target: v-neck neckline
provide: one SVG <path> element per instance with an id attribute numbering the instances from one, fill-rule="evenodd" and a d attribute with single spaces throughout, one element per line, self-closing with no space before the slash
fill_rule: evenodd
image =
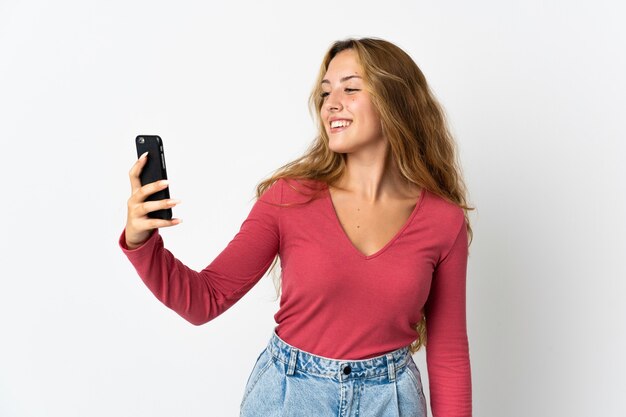
<path id="1" fill-rule="evenodd" d="M 327 184 L 326 189 L 326 195 L 333 218 L 339 232 L 355 253 L 364 260 L 368 260 L 377 257 L 386 251 L 404 232 L 411 223 L 419 210 L 426 194 L 426 190 L 423 186 L 420 192 L 419 198 L 413 210 L 405 223 L 385 245 L 375 252 L 369 255 L 366 255 L 359 250 L 354 244 L 344 229 L 341 223 L 333 202 L 329 187 Z"/>

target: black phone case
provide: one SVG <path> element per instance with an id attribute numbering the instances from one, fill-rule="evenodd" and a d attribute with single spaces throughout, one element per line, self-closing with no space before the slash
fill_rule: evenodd
<path id="1" fill-rule="evenodd" d="M 138 158 L 147 151 L 147 160 L 140 174 L 140 179 L 142 186 L 156 181 L 167 179 L 167 176 L 162 138 L 158 136 L 154 135 L 138 135 L 135 140 Z M 149 218 L 156 218 L 168 220 L 172 220 L 172 208 L 155 210 L 147 214 Z M 169 186 L 164 189 L 156 192 L 148 196 L 144 201 L 156 201 L 170 198 L 169 190 Z"/>

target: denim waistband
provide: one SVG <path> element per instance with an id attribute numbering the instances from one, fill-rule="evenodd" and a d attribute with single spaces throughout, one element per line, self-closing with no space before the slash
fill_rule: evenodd
<path id="1" fill-rule="evenodd" d="M 411 358 L 408 346 L 371 358 L 360 360 L 341 360 L 322 357 L 302 350 L 290 345 L 280 338 L 274 330 L 268 343 L 267 348 L 273 356 L 287 366 L 286 375 L 293 375 L 296 370 L 310 374 L 338 379 L 340 381 L 356 378 L 370 378 L 388 375 L 390 382 L 395 380 L 397 371 L 405 366 Z"/>

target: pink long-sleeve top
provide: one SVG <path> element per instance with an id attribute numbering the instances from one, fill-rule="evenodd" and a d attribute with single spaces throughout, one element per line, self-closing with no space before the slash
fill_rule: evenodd
<path id="1" fill-rule="evenodd" d="M 432 412 L 435 417 L 471 416 L 471 378 L 466 320 L 466 275 L 468 252 L 468 238 L 463 210 L 425 189 L 406 223 L 384 247 L 369 256 L 362 254 L 346 235 L 337 216 L 327 186 L 323 183 L 321 196 L 303 204 L 311 199 L 297 190 L 304 190 L 302 180 L 278 179 L 255 202 L 239 231 L 218 256 L 200 272 L 190 269 L 167 250 L 157 228 L 143 245 L 132 250 L 126 248 L 124 230 L 119 239 L 120 246 L 146 285 L 161 302 L 195 325 L 201 325 L 219 316 L 246 294 L 266 273 L 276 255 L 280 257 L 282 272 L 282 291 L 279 309 L 275 315 L 277 334 L 288 343 L 310 353 L 336 359 L 366 359 L 406 346 L 416 339 L 415 324 L 426 314 L 428 337 L 426 353 Z M 278 204 L 293 204 L 287 207 Z"/>

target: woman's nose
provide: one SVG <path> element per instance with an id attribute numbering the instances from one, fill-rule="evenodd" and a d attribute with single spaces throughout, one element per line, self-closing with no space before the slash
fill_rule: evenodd
<path id="1" fill-rule="evenodd" d="M 326 103 L 325 104 L 328 111 L 336 111 L 341 110 L 342 106 L 341 102 L 338 98 L 336 94 L 335 94 L 330 93 L 327 97 Z"/>

